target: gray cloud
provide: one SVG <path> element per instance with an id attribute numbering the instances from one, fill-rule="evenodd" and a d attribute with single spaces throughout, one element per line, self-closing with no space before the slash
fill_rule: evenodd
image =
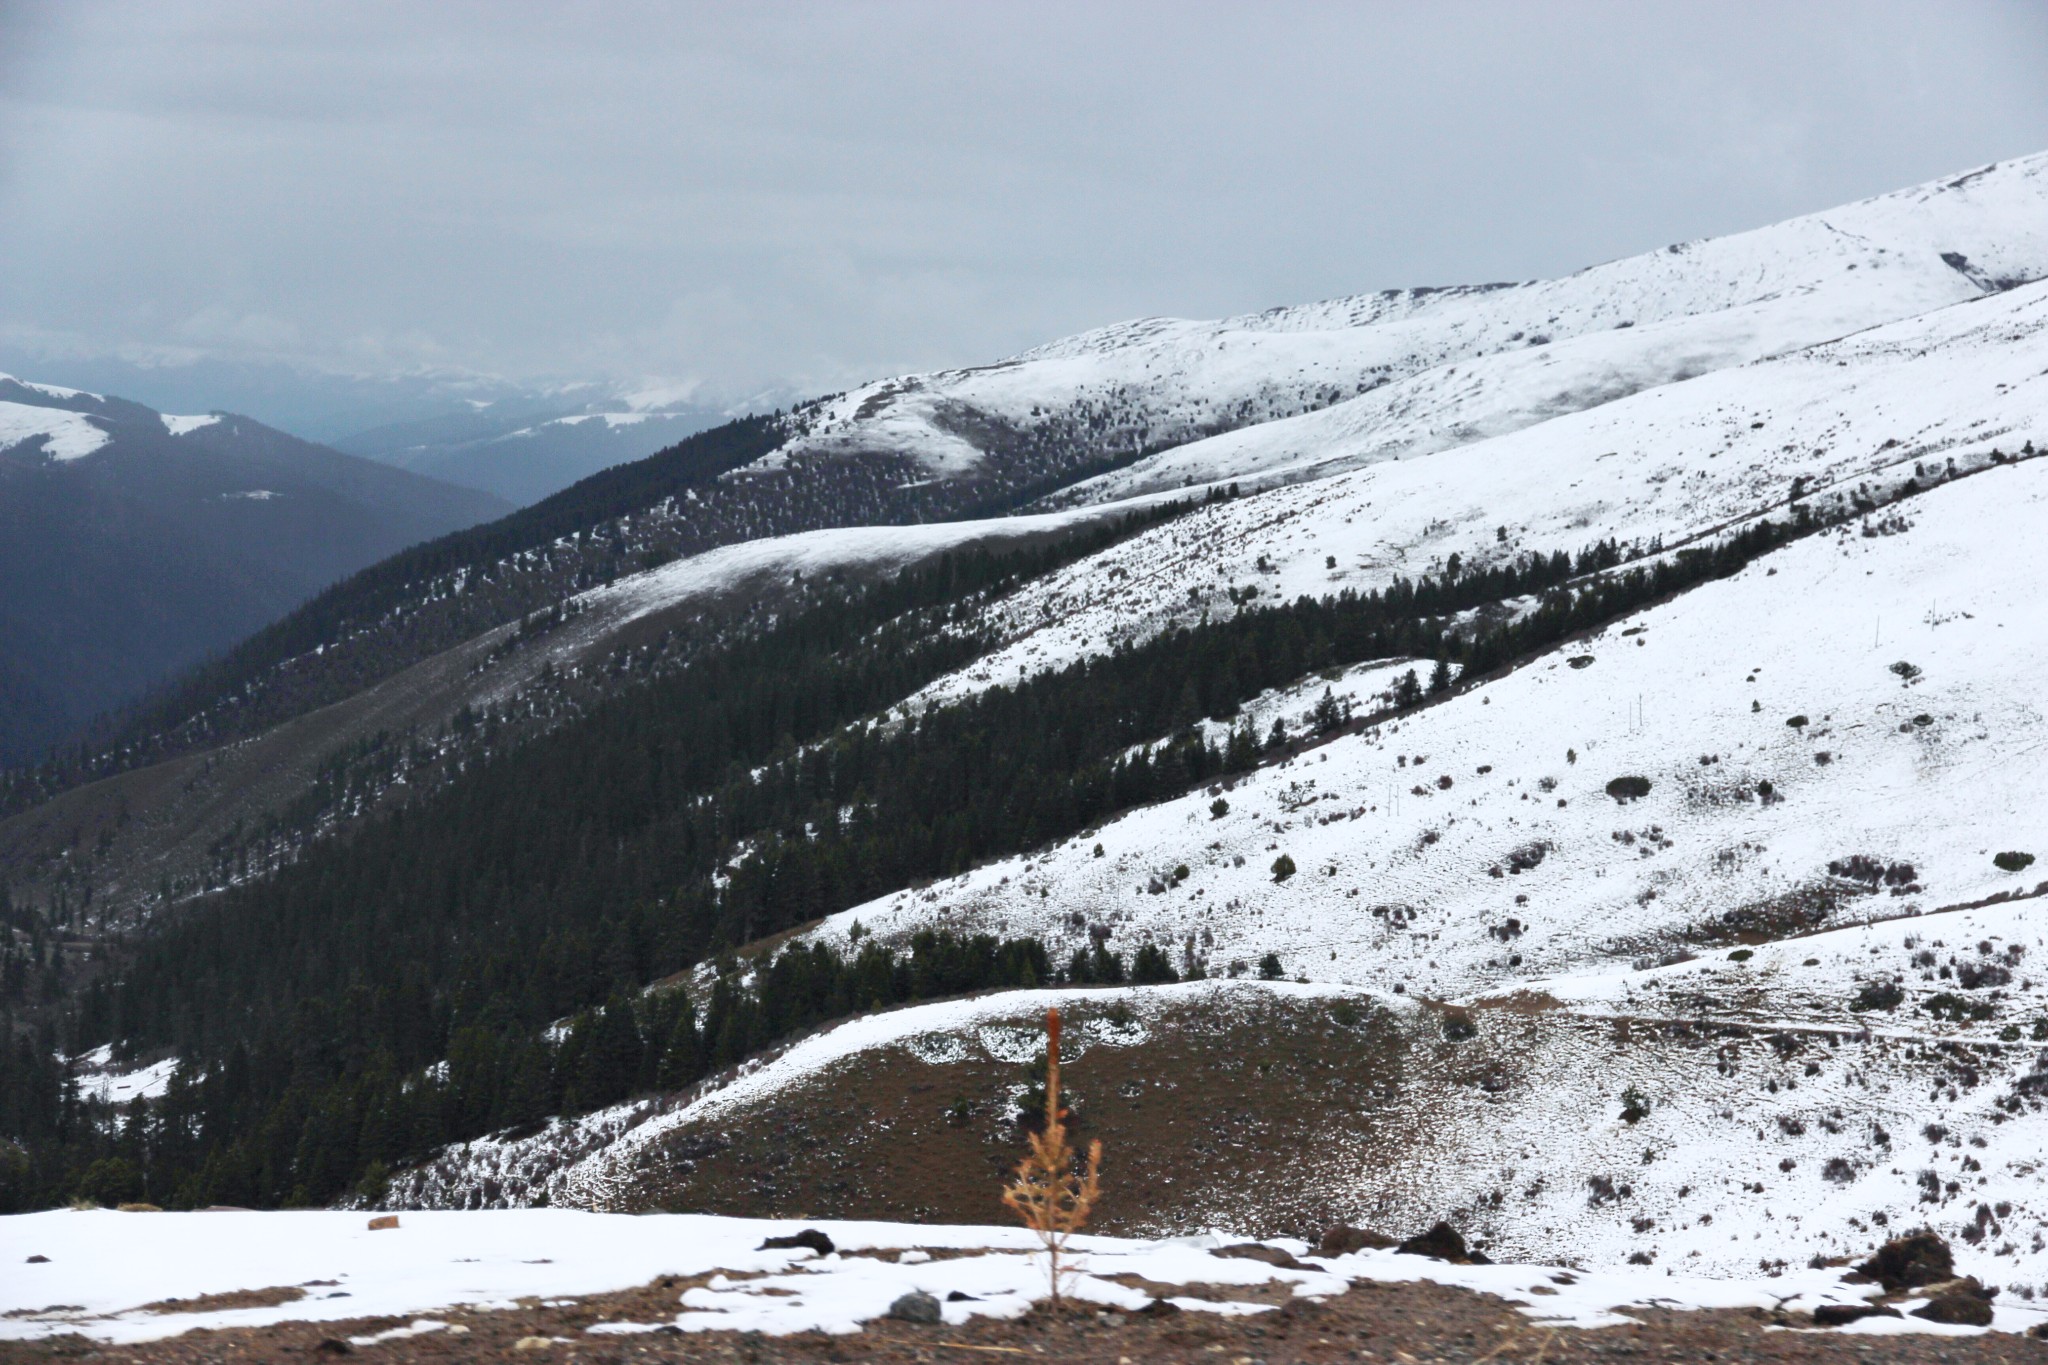
<path id="1" fill-rule="evenodd" d="M 910 367 L 979 362 L 1082 327 L 1145 313 L 1213 315 L 1382 287 L 1552 274 L 1668 241 L 1737 229 L 2048 145 L 2048 11 L 2006 4 L 1435 5 L 921 4 L 722 6 L 149 3 L 0 4 L 0 341 L 138 356 L 283 359 L 366 373 L 441 365 L 519 376 L 693 376 L 727 388 L 780 378 L 819 388 Z"/>

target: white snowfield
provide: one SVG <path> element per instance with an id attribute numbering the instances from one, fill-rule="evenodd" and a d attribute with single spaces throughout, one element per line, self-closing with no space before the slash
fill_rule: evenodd
<path id="1" fill-rule="evenodd" d="M 726 1271 L 679 1293 L 672 1318 L 595 1323 L 583 1341 L 662 1330 L 854 1333 L 883 1317 L 897 1297 L 920 1290 L 941 1299 L 946 1321 L 1019 1317 L 1045 1294 L 1044 1267 L 1019 1228 L 750 1220 L 687 1215 L 622 1216 L 548 1209 L 465 1213 L 404 1213 L 397 1228 L 369 1232 L 364 1215 L 338 1212 L 47 1213 L 0 1218 L 0 1260 L 12 1267 L 0 1284 L 0 1339 L 31 1340 L 71 1333 L 114 1344 L 145 1342 L 196 1329 L 249 1328 L 284 1322 L 402 1319 L 398 1325 L 352 1336 L 353 1344 L 372 1353 L 380 1340 L 469 1329 L 432 1315 L 459 1309 L 515 1310 L 524 1303 L 635 1288 L 663 1275 L 691 1277 Z M 1632 1268 L 1561 1273 L 1550 1265 L 1459 1266 L 1388 1252 L 1359 1252 L 1296 1271 L 1209 1253 L 1237 1239 L 1210 1233 L 1156 1241 L 1084 1236 L 1072 1296 L 1084 1302 L 1138 1310 L 1152 1298 L 1109 1278 L 1127 1273 L 1167 1285 L 1289 1285 L 1297 1298 L 1341 1294 L 1353 1279 L 1458 1284 L 1515 1300 L 1539 1324 L 1595 1327 L 1627 1324 L 1618 1307 L 1791 1308 L 1860 1301 L 1875 1289 L 1842 1284 L 1839 1270 L 1800 1270 L 1776 1278 L 1710 1279 Z M 300 1288 L 306 1297 L 269 1307 L 214 1309 L 165 1302 L 271 1288 Z M 828 1234 L 835 1252 L 758 1250 L 763 1240 L 810 1226 Z M 1241 1314 L 1270 1311 L 1266 1305 L 1221 1298 L 1170 1296 L 1184 1310 Z M 1974 1334 L 1981 1330 L 1877 1318 L 1845 1329 Z M 2022 1331 L 2045 1314 L 2000 1303 L 1993 1330 Z M 1302 1242 L 1277 1241 L 1296 1256 L 1308 1253 Z"/>
<path id="2" fill-rule="evenodd" d="M 173 1057 L 125 1070 L 118 1070 L 113 1066 L 112 1045 L 104 1045 L 71 1059 L 81 1095 L 96 1098 L 115 1105 L 124 1105 L 136 1099 L 157 1099 L 167 1093 L 170 1081 L 177 1068 L 177 1059 Z"/>
<path id="3" fill-rule="evenodd" d="M 0 400 L 0 454 L 40 438 L 42 453 L 51 460 L 66 462 L 92 454 L 108 442 L 110 435 L 94 418 L 87 414 Z M 39 390 L 48 386 L 35 385 Z"/>
<path id="4" fill-rule="evenodd" d="M 181 436 L 217 423 L 221 420 L 219 414 L 184 415 L 158 414 L 168 435 Z"/>
<path id="5" fill-rule="evenodd" d="M 1562 279 L 1505 286 L 1395 291 L 1211 322 L 1151 318 L 1091 331 L 986 367 L 888 379 L 860 387 L 812 409 L 809 428 L 785 452 L 894 451 L 920 459 L 938 476 L 973 469 L 983 453 L 964 433 L 987 421 L 1021 432 L 1084 430 L 1119 450 L 1184 442 L 1221 428 L 1256 428 L 1175 449 L 1103 478 L 1074 496 L 1103 499 L 1209 477 L 1222 464 L 1245 476 L 1310 454 L 1352 462 L 1446 449 L 1677 380 L 1795 350 L 2048 275 L 2048 155 L 2025 158 L 1741 234 L 1666 248 L 1587 269 Z"/>

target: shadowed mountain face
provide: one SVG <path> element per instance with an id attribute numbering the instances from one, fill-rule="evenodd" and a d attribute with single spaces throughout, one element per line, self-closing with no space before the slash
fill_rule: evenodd
<path id="1" fill-rule="evenodd" d="M 71 735 L 96 714 L 134 700 L 154 684 L 274 619 L 322 587 L 406 545 L 498 515 L 506 506 L 494 497 L 341 454 L 232 415 L 169 417 L 118 399 L 0 378 L 0 758 L 23 761 Z"/>

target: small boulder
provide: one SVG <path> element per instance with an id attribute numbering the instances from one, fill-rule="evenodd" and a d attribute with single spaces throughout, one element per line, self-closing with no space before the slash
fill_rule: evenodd
<path id="1" fill-rule="evenodd" d="M 1365 1229 L 1337 1223 L 1323 1233 L 1317 1249 L 1319 1255 L 1331 1257 L 1354 1253 L 1366 1249 L 1386 1249 L 1397 1246 L 1396 1239 Z"/>
<path id="2" fill-rule="evenodd" d="M 1856 1268 L 1880 1283 L 1888 1293 L 1950 1281 L 1954 1278 L 1954 1255 L 1944 1239 L 1932 1230 L 1924 1229 L 1886 1242 L 1869 1260 Z"/>
<path id="3" fill-rule="evenodd" d="M 926 1325 L 936 1325 L 942 1321 L 942 1311 L 940 1301 L 934 1296 L 923 1291 L 914 1290 L 901 1296 L 891 1304 L 887 1316 L 893 1320 Z"/>
<path id="4" fill-rule="evenodd" d="M 758 1249 L 762 1250 L 781 1249 L 810 1249 L 820 1256 L 831 1255 L 836 1247 L 827 1234 L 813 1228 L 806 1228 L 794 1234 L 767 1238 Z"/>
<path id="5" fill-rule="evenodd" d="M 1395 1249 L 1398 1254 L 1417 1255 L 1459 1264 L 1491 1264 L 1483 1254 L 1469 1250 L 1462 1236 L 1445 1221 L 1439 1221 L 1426 1232 L 1401 1242 Z"/>
<path id="6" fill-rule="evenodd" d="M 344 1355 L 354 1353 L 354 1348 L 346 1341 L 339 1338 L 330 1337 L 321 1340 L 318 1344 L 311 1348 L 313 1353 L 331 1355 Z"/>
<path id="7" fill-rule="evenodd" d="M 26 1264 L 46 1264 L 50 1262 L 50 1258 L 45 1255 L 39 1254 L 33 1254 L 26 1258 Z"/>
<path id="8" fill-rule="evenodd" d="M 1211 1254 L 1218 1257 L 1253 1260 L 1279 1268 L 1294 1269 L 1302 1268 L 1296 1258 L 1284 1249 L 1253 1242 L 1245 1242 L 1211 1250 Z"/>
<path id="9" fill-rule="evenodd" d="M 383 1215 L 369 1219 L 368 1230 L 387 1230 L 399 1228 L 399 1217 L 395 1215 Z"/>
<path id="10" fill-rule="evenodd" d="M 1838 1327 L 1869 1317 L 1880 1316 L 1897 1318 L 1903 1315 L 1895 1308 L 1878 1304 L 1860 1303 L 1856 1304 L 1829 1304 L 1816 1307 L 1812 1315 L 1815 1325 L 1819 1327 Z"/>

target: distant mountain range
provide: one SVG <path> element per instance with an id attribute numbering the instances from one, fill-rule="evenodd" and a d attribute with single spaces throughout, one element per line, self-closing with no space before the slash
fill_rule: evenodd
<path id="1" fill-rule="evenodd" d="M 168 415 L 123 399 L 0 376 L 0 756 L 20 762 L 74 733 L 96 714 L 132 702 L 153 685 L 262 626 L 328 584 L 414 542 L 500 515 L 509 507 L 497 497 L 312 444 L 234 414 Z"/>
<path id="2" fill-rule="evenodd" d="M 739 415 L 786 406 L 792 395 L 778 388 L 711 399 L 694 384 L 657 380 L 526 383 L 458 370 L 358 376 L 317 371 L 286 363 L 203 358 L 183 363 L 143 363 L 106 356 L 87 358 L 0 344 L 0 370 L 32 375 L 50 384 L 124 395 L 167 412 L 235 410 L 280 430 L 359 456 L 495 494 L 516 505 L 530 504 L 607 467 L 644 458 L 694 433 Z"/>
<path id="3" fill-rule="evenodd" d="M 564 410 L 559 406 L 533 409 L 527 401 L 511 400 L 501 403 L 475 404 L 462 411 L 383 426 L 333 440 L 343 451 L 454 483 L 485 490 L 518 505 L 531 504 L 608 467 L 639 460 L 727 419 L 723 411 L 686 405 L 668 409 Z"/>

